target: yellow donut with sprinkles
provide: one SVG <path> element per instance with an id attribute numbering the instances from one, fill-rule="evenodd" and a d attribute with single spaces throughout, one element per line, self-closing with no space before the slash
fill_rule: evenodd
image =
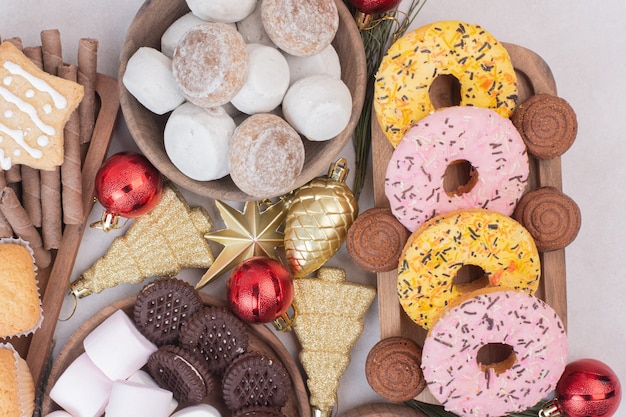
<path id="1" fill-rule="evenodd" d="M 508 216 L 484 209 L 465 209 L 451 212 L 432 218 L 413 232 L 407 241 L 400 259 L 397 281 L 397 290 L 400 303 L 410 318 L 425 329 L 430 329 L 439 314 L 443 313 L 449 304 L 463 294 L 482 288 L 498 287 L 523 291 L 532 295 L 537 291 L 541 273 L 540 258 L 532 236 L 523 226 Z M 457 284 L 456 276 L 464 266 L 479 267 L 485 275 L 465 284 Z"/>
<path id="2" fill-rule="evenodd" d="M 430 88 L 436 78 L 441 75 L 450 75 L 456 78 L 460 85 L 460 105 L 476 106 L 492 109 L 504 117 L 509 117 L 515 108 L 517 97 L 517 78 L 507 50 L 493 36 L 478 25 L 452 20 L 433 23 L 414 30 L 404 35 L 391 46 L 383 58 L 377 72 L 374 87 L 374 107 L 378 121 L 384 133 L 395 148 L 408 129 L 435 109 L 430 97 Z"/>

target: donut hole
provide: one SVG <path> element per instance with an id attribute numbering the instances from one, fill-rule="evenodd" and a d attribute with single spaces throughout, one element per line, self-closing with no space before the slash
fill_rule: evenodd
<path id="1" fill-rule="evenodd" d="M 466 293 L 487 287 L 489 284 L 489 280 L 484 270 L 480 266 L 469 264 L 464 264 L 458 271 L 451 284 L 454 285 L 459 293 Z"/>
<path id="2" fill-rule="evenodd" d="M 478 172 L 468 160 L 455 160 L 448 165 L 445 171 L 443 181 L 443 187 L 448 196 L 459 196 L 471 191 L 478 181 Z"/>
<path id="3" fill-rule="evenodd" d="M 478 364 L 481 368 L 484 371 L 490 368 L 493 369 L 496 374 L 500 374 L 512 368 L 516 361 L 516 356 L 513 347 L 510 345 L 502 343 L 487 343 L 478 350 L 476 359 Z"/>
<path id="4" fill-rule="evenodd" d="M 435 109 L 460 105 L 461 99 L 461 86 L 459 81 L 455 76 L 448 74 L 442 74 L 435 77 L 429 89 L 429 98 Z"/>

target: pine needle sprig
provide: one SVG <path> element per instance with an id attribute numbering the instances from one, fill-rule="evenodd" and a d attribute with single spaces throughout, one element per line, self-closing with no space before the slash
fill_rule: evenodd
<path id="1" fill-rule="evenodd" d="M 371 146 L 371 117 L 373 101 L 374 81 L 376 73 L 385 54 L 391 43 L 403 35 L 410 26 L 427 0 L 413 0 L 406 12 L 395 10 L 389 14 L 374 20 L 373 24 L 367 29 L 361 30 L 361 36 L 365 51 L 367 70 L 367 81 L 363 109 L 354 131 L 353 138 L 355 150 L 355 176 L 352 190 L 357 200 L 364 185 Z M 356 10 L 350 4 L 345 2 L 349 9 L 354 14 Z"/>
<path id="2" fill-rule="evenodd" d="M 430 404 L 415 400 L 413 400 L 403 403 L 407 406 L 422 413 L 423 414 L 429 417 L 458 417 L 456 414 L 446 411 L 442 406 L 438 405 Z M 506 417 L 537 417 L 542 407 L 542 404 L 538 404 L 524 412 L 508 414 Z"/>

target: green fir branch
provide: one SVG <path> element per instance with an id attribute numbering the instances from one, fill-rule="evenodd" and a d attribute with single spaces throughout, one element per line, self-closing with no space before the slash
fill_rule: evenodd
<path id="1" fill-rule="evenodd" d="M 396 9 L 384 17 L 376 18 L 370 28 L 361 30 L 361 36 L 365 51 L 367 67 L 367 81 L 363 109 L 354 131 L 353 139 L 355 150 L 355 176 L 352 189 L 355 196 L 358 199 L 365 181 L 371 146 L 371 117 L 373 101 L 374 83 L 375 75 L 386 52 L 393 41 L 403 35 L 410 26 L 427 0 L 413 0 L 407 11 L 403 12 Z M 346 4 L 353 14 L 357 11 L 347 1 Z"/>

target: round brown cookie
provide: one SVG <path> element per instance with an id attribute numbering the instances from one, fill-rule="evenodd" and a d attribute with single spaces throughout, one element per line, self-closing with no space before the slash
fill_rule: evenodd
<path id="1" fill-rule="evenodd" d="M 357 265 L 365 270 L 375 272 L 383 272 L 390 271 L 398 267 L 399 259 L 410 233 L 397 219 L 388 208 L 371 208 L 359 215 L 353 223 L 348 232 L 346 239 L 346 247 L 350 255 Z"/>
<path id="2" fill-rule="evenodd" d="M 229 410 L 238 410 L 248 407 L 262 406 L 267 407 L 280 408 L 284 406 L 289 398 L 291 381 L 287 371 L 281 363 L 255 351 L 244 353 L 229 365 L 225 372 L 222 380 L 224 401 Z"/>
<path id="3" fill-rule="evenodd" d="M 576 114 L 567 101 L 559 97 L 548 94 L 538 94 L 532 96 L 518 106 L 511 117 L 512 122 L 518 130 L 526 145 L 529 153 L 540 159 L 550 159 L 561 155 L 569 149 L 575 140 L 578 128 Z"/>
<path id="4" fill-rule="evenodd" d="M 286 417 L 278 408 L 258 406 L 259 407 L 247 407 L 233 412 L 232 417 Z"/>
<path id="5" fill-rule="evenodd" d="M 179 330 L 183 322 L 204 306 L 201 298 L 197 291 L 189 284 L 177 278 L 160 278 L 144 286 L 138 295 L 134 307 L 134 313 L 133 318 L 136 326 L 143 335 L 158 346 L 173 344 L 177 341 Z"/>
<path id="6" fill-rule="evenodd" d="M 398 336 L 383 339 L 373 346 L 367 356 L 365 370 L 367 380 L 372 389 L 382 397 L 393 402 L 401 402 L 410 400 L 422 392 L 426 384 L 421 368 L 421 348 L 410 339 Z"/>
<path id="7" fill-rule="evenodd" d="M 201 402 L 206 395 L 214 389 L 215 383 L 211 374 L 205 362 L 191 352 L 181 347 L 172 345 L 167 345 L 161 347 L 150 356 L 146 365 L 148 372 L 159 386 L 172 392 L 175 399 L 181 403 L 188 404 L 196 404 Z"/>
<path id="8" fill-rule="evenodd" d="M 229 364 L 237 357 L 247 350 L 249 339 L 249 333 L 245 324 L 226 308 L 213 306 L 206 306 L 189 318 L 182 327 L 179 334 L 179 344 L 184 347 L 204 357 L 207 362 L 210 371 L 214 374 L 221 375 Z"/>
<path id="9" fill-rule="evenodd" d="M 512 217 L 526 228 L 533 238 L 537 249 L 543 252 L 562 249 L 574 241 L 581 227 L 581 213 L 579 207 L 575 201 L 554 187 L 546 186 L 528 192 L 522 196 L 515 209 Z"/>

